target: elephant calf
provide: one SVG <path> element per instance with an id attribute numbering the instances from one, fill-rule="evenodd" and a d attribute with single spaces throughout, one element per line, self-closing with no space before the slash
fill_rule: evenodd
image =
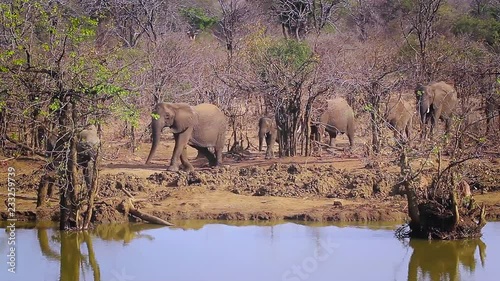
<path id="1" fill-rule="evenodd" d="M 259 151 L 262 151 L 262 147 L 264 139 L 265 139 L 267 147 L 265 157 L 265 159 L 270 159 L 274 157 L 273 148 L 274 144 L 277 140 L 277 129 L 276 122 L 273 118 L 265 117 L 261 117 L 258 124 L 259 128 Z"/>
<path id="2" fill-rule="evenodd" d="M 330 147 L 334 145 L 334 140 L 338 134 L 347 134 L 349 139 L 350 147 L 352 147 L 354 143 L 355 123 L 354 117 L 354 113 L 351 107 L 344 98 L 336 98 L 328 101 L 328 106 L 325 112 L 321 115 L 320 120 L 321 123 L 319 136 L 323 135 L 324 131 L 328 133 L 330 138 L 329 143 Z"/>
<path id="3" fill-rule="evenodd" d="M 158 115 L 152 119 L 152 146 L 146 164 L 150 162 L 159 144 L 161 132 L 164 127 L 169 127 L 173 133 L 175 142 L 174 150 L 168 171 L 178 171 L 181 162 L 185 171 L 190 171 L 195 170 L 188 160 L 186 146 L 188 145 L 196 149 L 206 157 L 209 161 L 210 166 L 218 166 L 222 160 L 222 151 L 224 146 L 227 128 L 227 119 L 223 112 L 215 105 L 206 103 L 192 106 L 186 103 L 159 103 L 156 107 L 154 113 Z M 214 148 L 214 154 L 209 150 Z"/>
<path id="4" fill-rule="evenodd" d="M 384 118 L 389 124 L 394 133 L 394 138 L 399 139 L 405 139 L 410 140 L 410 134 L 412 123 L 413 113 L 412 106 L 407 102 L 400 99 L 396 101 L 391 101 L 387 104 L 386 111 Z"/>

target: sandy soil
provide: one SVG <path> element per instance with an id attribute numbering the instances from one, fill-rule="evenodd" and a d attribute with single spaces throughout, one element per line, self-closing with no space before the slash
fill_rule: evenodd
<path id="1" fill-rule="evenodd" d="M 296 157 L 281 159 L 264 160 L 263 152 L 254 151 L 238 155 L 226 155 L 223 168 L 209 169 L 204 159 L 192 160 L 197 171 L 189 174 L 165 172 L 173 145 L 171 139 L 166 138 L 162 143 L 151 165 L 144 165 L 151 144 L 142 144 L 136 152 L 132 153 L 119 143 L 105 143 L 103 164 L 100 174 L 100 188 L 96 210 L 96 221 L 104 223 L 130 220 L 115 208 L 120 202 L 127 198 L 120 185 L 130 192 L 136 200 L 135 205 L 143 211 L 168 220 L 192 219 L 254 220 L 360 221 L 404 221 L 406 217 L 406 202 L 398 187 L 398 169 L 388 156 L 380 159 L 383 165 L 376 169 L 370 168 L 370 161 L 365 157 L 361 146 L 348 154 L 339 149 L 333 152 L 323 151 L 322 157 Z M 42 173 L 43 161 L 30 159 L 17 159 L 4 162 L 0 170 L 0 178 L 7 179 L 7 166 L 16 167 L 16 209 L 18 219 L 30 220 L 57 219 L 58 207 L 56 198 L 49 201 L 47 207 L 36 209 L 36 188 Z M 500 219 L 500 170 L 497 158 L 472 161 L 465 177 L 474 190 L 476 202 L 487 204 L 487 219 Z M 0 201 L 5 202 L 7 195 L 6 179 L 0 185 Z M 428 174 L 424 173 L 421 179 L 422 187 L 431 180 Z M 189 148 L 189 158 L 194 159 L 197 153 Z M 346 140 L 341 139 L 338 145 L 341 149 L 346 144 Z M 7 214 L 5 206 L 0 214 L 5 219 Z M 488 192 L 481 194 L 481 189 Z"/>

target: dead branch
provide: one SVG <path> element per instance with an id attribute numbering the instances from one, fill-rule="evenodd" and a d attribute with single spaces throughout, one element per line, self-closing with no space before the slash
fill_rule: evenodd
<path id="1" fill-rule="evenodd" d="M 7 135 L 5 136 L 8 141 L 11 142 L 17 146 L 22 147 L 20 148 L 25 149 L 35 154 L 45 158 L 46 157 L 45 153 L 34 149 L 25 144 L 14 140 Z"/>
<path id="2" fill-rule="evenodd" d="M 120 210 L 125 214 L 132 215 L 152 224 L 156 224 L 168 226 L 174 226 L 174 224 L 155 216 L 147 214 L 139 210 L 134 206 L 131 198 L 130 198 L 126 200 L 123 200 L 119 207 Z"/>

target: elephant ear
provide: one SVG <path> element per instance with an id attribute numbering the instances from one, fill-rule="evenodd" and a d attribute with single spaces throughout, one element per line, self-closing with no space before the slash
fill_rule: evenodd
<path id="1" fill-rule="evenodd" d="M 174 133 L 179 133 L 184 131 L 190 127 L 193 127 L 195 124 L 195 112 L 189 104 L 185 103 L 173 103 L 175 104 L 170 104 L 175 113 L 174 123 L 171 129 Z"/>

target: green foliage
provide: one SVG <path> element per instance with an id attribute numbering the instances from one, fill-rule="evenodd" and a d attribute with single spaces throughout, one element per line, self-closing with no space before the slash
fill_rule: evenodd
<path id="1" fill-rule="evenodd" d="M 155 120 L 158 120 L 160 117 L 161 116 L 157 113 L 153 113 L 155 112 L 151 113 L 151 117 Z"/>
<path id="2" fill-rule="evenodd" d="M 489 45 L 496 48 L 500 48 L 500 22 L 494 18 L 490 18 L 486 19 L 477 18 L 466 15 L 459 18 L 454 25 L 452 29 L 455 34 L 468 34 L 472 36 L 475 40 L 480 41 L 485 41 Z"/>
<path id="3" fill-rule="evenodd" d="M 55 111 L 61 108 L 61 101 L 60 103 L 59 99 L 54 99 L 52 103 L 49 105 L 49 109 L 52 111 Z"/>
<path id="4" fill-rule="evenodd" d="M 365 107 L 364 105 L 363 110 L 367 112 L 371 112 L 374 111 L 374 106 L 371 104 L 365 104 Z"/>
<path id="5" fill-rule="evenodd" d="M 276 42 L 270 46 L 267 50 L 267 55 L 274 60 L 278 61 L 286 67 L 298 68 L 306 64 L 310 60 L 312 55 L 312 50 L 307 43 L 294 40 L 289 40 L 283 39 Z"/>
<path id="6" fill-rule="evenodd" d="M 122 104 L 116 104 L 112 109 L 113 113 L 117 115 L 119 119 L 125 121 L 131 125 L 132 127 L 136 128 L 139 126 L 140 112 L 140 111 L 135 105 L 131 104 L 126 105 Z"/>
<path id="7" fill-rule="evenodd" d="M 15 132 L 13 132 L 10 134 L 10 138 L 16 141 L 19 141 L 19 134 Z"/>
<path id="8" fill-rule="evenodd" d="M 207 15 L 206 14 L 203 9 L 196 7 L 191 7 L 187 8 L 183 8 L 180 10 L 181 14 L 188 22 L 190 26 L 199 30 L 203 31 L 211 27 L 215 24 L 216 24 L 218 20 L 217 17 L 211 17 Z"/>
<path id="9" fill-rule="evenodd" d="M 103 95 L 110 96 L 127 96 L 131 93 L 126 89 L 122 87 L 117 85 L 106 83 L 104 84 L 99 84 L 91 87 L 86 90 L 88 90 L 88 94 L 92 95 L 103 96 Z"/>

